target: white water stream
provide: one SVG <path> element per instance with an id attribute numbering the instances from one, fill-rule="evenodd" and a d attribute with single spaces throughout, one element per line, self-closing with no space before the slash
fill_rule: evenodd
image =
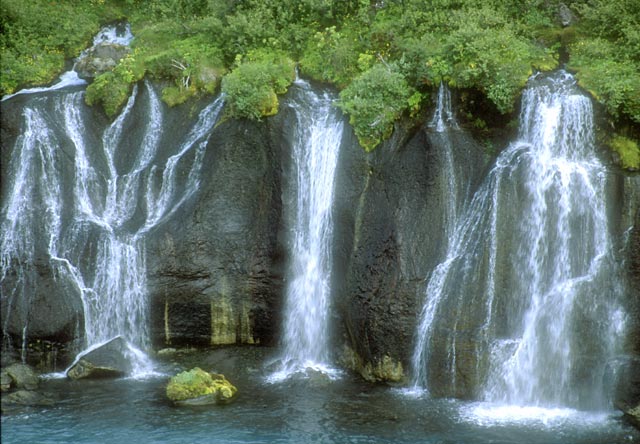
<path id="1" fill-rule="evenodd" d="M 341 116 L 333 106 L 331 97 L 326 94 L 322 96 L 317 95 L 305 81 L 297 80 L 295 85 L 298 89 L 296 98 L 292 103 L 296 118 L 295 136 L 293 143 L 291 175 L 295 198 L 287 212 L 296 220 L 291 221 L 291 261 L 288 273 L 282 355 L 280 369 L 270 377 L 271 381 L 283 380 L 295 373 L 311 369 L 330 374 L 336 373 L 330 368 L 328 340 L 329 311 L 331 291 L 332 244 L 333 232 L 332 207 L 333 202 L 335 174 L 343 127 Z"/>
<path id="2" fill-rule="evenodd" d="M 455 394 L 461 375 L 482 381 L 486 377 L 483 398 L 494 403 L 551 408 L 564 407 L 598 409 L 607 407 L 603 373 L 617 352 L 624 327 L 624 316 L 618 305 L 619 285 L 611 280 L 614 261 L 605 205 L 607 171 L 595 154 L 591 102 L 575 88 L 575 80 L 567 73 L 561 72 L 552 76 L 534 78 L 523 96 L 520 133 L 517 141 L 504 150 L 450 235 L 447 256 L 430 275 L 417 333 L 417 342 L 413 358 L 414 386 L 429 390 L 433 379 L 446 382 Z M 466 364 L 458 362 L 464 355 L 476 363 Z M 438 324 L 445 319 L 456 319 L 455 325 Z M 466 348 L 461 356 L 456 349 L 461 344 Z M 595 358 L 587 362 L 585 355 Z"/>
<path id="3" fill-rule="evenodd" d="M 195 125 L 166 161 L 157 156 L 163 135 L 163 106 L 151 84 L 145 83 L 146 104 L 137 85 L 120 114 L 101 134 L 95 134 L 85 119 L 84 91 L 68 92 L 34 99 L 23 108 L 23 132 L 13 148 L 8 184 L 11 190 L 2 211 L 2 232 L 0 236 L 0 261 L 3 281 L 12 268 L 17 276 L 10 289 L 4 285 L 3 303 L 29 306 L 37 279 L 33 271 L 36 262 L 47 260 L 56 282 L 72 283 L 82 300 L 84 325 L 83 334 L 88 349 L 120 335 L 128 342 L 134 355 L 134 375 L 151 371 L 151 364 L 141 351 L 149 347 L 145 235 L 169 217 L 197 190 L 204 150 L 223 103 L 222 97 L 202 110 Z M 125 134 L 125 127 L 133 119 L 134 107 L 144 107 L 143 134 L 138 146 L 133 147 Z M 61 161 L 61 153 L 72 153 L 73 180 L 66 177 L 65 170 L 68 159 Z M 114 31 L 107 30 L 95 38 L 100 43 Z M 187 171 L 185 175 L 176 175 L 178 165 Z M 122 162 L 132 151 L 137 154 L 128 162 Z M 24 337 L 28 336 L 29 325 L 24 325 Z"/>

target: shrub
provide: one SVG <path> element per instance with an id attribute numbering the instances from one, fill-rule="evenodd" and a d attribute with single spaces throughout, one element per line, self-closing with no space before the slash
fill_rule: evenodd
<path id="1" fill-rule="evenodd" d="M 620 158 L 620 163 L 623 168 L 636 171 L 640 170 L 640 148 L 637 142 L 622 136 L 615 135 L 609 143 L 610 148 L 618 154 Z"/>
<path id="2" fill-rule="evenodd" d="M 277 94 L 284 94 L 295 78 L 295 63 L 285 55 L 278 52 L 255 52 L 248 55 L 243 61 L 240 57 L 237 67 L 223 78 L 221 88 L 226 97 L 227 105 L 226 110 L 228 116 L 238 118 L 244 117 L 257 120 L 264 116 L 272 115 L 277 113 L 279 104 Z"/>
<path id="3" fill-rule="evenodd" d="M 340 93 L 340 98 L 337 105 L 349 116 L 350 122 L 361 145 L 367 151 L 371 151 L 383 140 L 391 135 L 394 123 L 409 106 L 411 98 L 411 104 L 415 104 L 416 97 L 412 95 L 414 91 L 409 86 L 403 76 L 394 65 L 376 64 L 370 69 L 356 78 L 351 84 Z"/>

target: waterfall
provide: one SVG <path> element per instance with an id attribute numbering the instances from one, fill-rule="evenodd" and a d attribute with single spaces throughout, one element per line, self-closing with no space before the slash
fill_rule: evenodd
<path id="1" fill-rule="evenodd" d="M 450 131 L 459 129 L 451 104 L 451 93 L 445 84 L 441 83 L 439 87 L 436 105 L 433 117 L 429 124 L 430 128 L 434 129 L 435 134 L 431 134 L 434 146 L 442 148 L 444 160 L 441 174 L 444 206 L 443 217 L 443 224 L 446 243 L 444 248 L 446 252 L 450 252 L 459 212 L 463 202 L 454 160 L 452 143 Z M 412 365 L 415 370 L 413 377 L 413 386 L 417 388 L 423 384 L 426 378 L 424 361 L 429 346 L 427 342 L 431 333 L 430 329 L 434 319 L 437 302 L 437 298 L 428 298 L 422 310 L 416 339 L 417 343 Z M 450 262 L 448 255 L 444 262 L 437 267 L 429 281 L 428 295 L 433 294 L 436 288 L 441 285 L 445 276 L 444 272 Z"/>
<path id="2" fill-rule="evenodd" d="M 80 78 L 75 70 L 78 61 L 85 57 L 91 48 L 83 51 L 74 64 L 74 68 L 63 73 L 55 84 L 49 86 L 43 87 L 26 88 L 11 94 L 3 96 L 1 100 L 4 101 L 21 94 L 32 94 L 58 90 L 72 86 L 86 85 L 88 83 L 85 80 Z M 128 46 L 133 39 L 129 23 L 125 24 L 119 24 L 106 26 L 100 30 L 93 40 L 93 47 L 101 43 L 110 43 Z"/>
<path id="3" fill-rule="evenodd" d="M 441 133 L 445 132 L 449 129 L 458 129 L 458 125 L 454 115 L 451 103 L 451 93 L 448 87 L 442 82 L 441 82 L 439 86 L 436 106 L 435 111 L 429 126 L 436 129 L 437 132 Z"/>
<path id="4" fill-rule="evenodd" d="M 82 301 L 86 347 L 92 348 L 120 335 L 129 343 L 135 374 L 143 374 L 151 370 L 151 364 L 142 352 L 150 346 L 147 311 L 145 235 L 168 218 L 197 190 L 204 151 L 223 103 L 222 97 L 203 109 L 195 125 L 177 147 L 162 148 L 164 115 L 162 105 L 153 87 L 145 81 L 143 94 L 137 84 L 119 116 L 103 130 L 96 131 L 94 121 L 88 120 L 83 91 L 59 93 L 37 97 L 29 101 L 23 111 L 24 128 L 13 149 L 11 175 L 6 182 L 11 188 L 3 208 L 0 260 L 2 271 L 3 302 L 27 308 L 35 288 L 40 285 L 34 268 L 45 259 L 59 286 L 56 291 L 64 291 L 63 282 L 73 287 Z M 132 136 L 127 129 L 141 111 L 146 118 L 143 124 L 136 123 L 142 136 Z M 28 316 L 24 314 L 24 335 L 28 336 Z M 159 152 L 177 152 L 164 160 Z M 4 278 L 10 273 L 18 276 L 10 282 Z M 187 174 L 175 174 L 178 167 Z"/>
<path id="5" fill-rule="evenodd" d="M 342 120 L 329 95 L 320 96 L 313 92 L 308 83 L 297 79 L 294 100 L 291 105 L 295 113 L 296 125 L 292 149 L 291 184 L 295 197 L 289 206 L 288 213 L 292 219 L 290 232 L 291 255 L 286 292 L 286 303 L 284 321 L 282 366 L 280 371 L 273 375 L 272 380 L 282 380 L 294 373 L 304 371 L 308 368 L 329 372 L 328 330 L 332 263 L 331 244 L 333 228 L 332 209 L 334 190 L 334 178 L 343 128 Z"/>
<path id="6" fill-rule="evenodd" d="M 461 216 L 450 239 L 446 259 L 438 265 L 429 278 L 417 335 L 418 339 L 413 359 L 415 384 L 433 391 L 435 387 L 448 395 L 473 394 L 494 402 L 551 407 L 603 408 L 606 404 L 603 376 L 606 367 L 615 356 L 624 325 L 624 315 L 618 306 L 619 284 L 610 279 L 615 273 L 610 229 L 607 222 L 605 195 L 607 171 L 595 154 L 591 102 L 576 89 L 574 78 L 563 71 L 550 76 L 535 76 L 523 96 L 519 139 L 501 153 L 485 181 Z"/>

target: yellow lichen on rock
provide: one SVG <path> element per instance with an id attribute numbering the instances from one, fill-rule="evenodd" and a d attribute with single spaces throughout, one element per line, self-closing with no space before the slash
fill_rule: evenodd
<path id="1" fill-rule="evenodd" d="M 344 366 L 360 374 L 366 380 L 372 382 L 386 382 L 399 383 L 405 380 L 404 370 L 401 362 L 395 360 L 388 355 L 384 355 L 382 359 L 376 362 L 365 362 L 359 354 L 355 352 L 352 348 L 345 344 L 342 356 L 342 362 Z"/>
<path id="2" fill-rule="evenodd" d="M 228 402 L 237 394 L 237 388 L 234 386 L 221 374 L 209 373 L 197 367 L 191 370 L 180 373 L 170 379 L 166 389 L 166 394 L 169 399 L 176 403 L 191 400 L 200 400 L 193 403 L 195 404 L 215 404 Z"/>

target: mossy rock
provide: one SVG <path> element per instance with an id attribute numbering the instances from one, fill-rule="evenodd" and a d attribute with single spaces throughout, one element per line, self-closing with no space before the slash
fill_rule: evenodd
<path id="1" fill-rule="evenodd" d="M 637 142 L 628 138 L 616 135 L 612 139 L 609 143 L 610 148 L 618 155 L 618 162 L 620 163 L 621 167 L 630 171 L 636 171 L 640 170 L 640 148 Z"/>
<path id="2" fill-rule="evenodd" d="M 234 386 L 221 374 L 209 373 L 197 367 L 194 369 L 180 373 L 170 379 L 166 389 L 166 396 L 173 402 L 178 405 L 199 405 L 222 404 L 230 402 L 235 396 L 238 389 Z"/>

